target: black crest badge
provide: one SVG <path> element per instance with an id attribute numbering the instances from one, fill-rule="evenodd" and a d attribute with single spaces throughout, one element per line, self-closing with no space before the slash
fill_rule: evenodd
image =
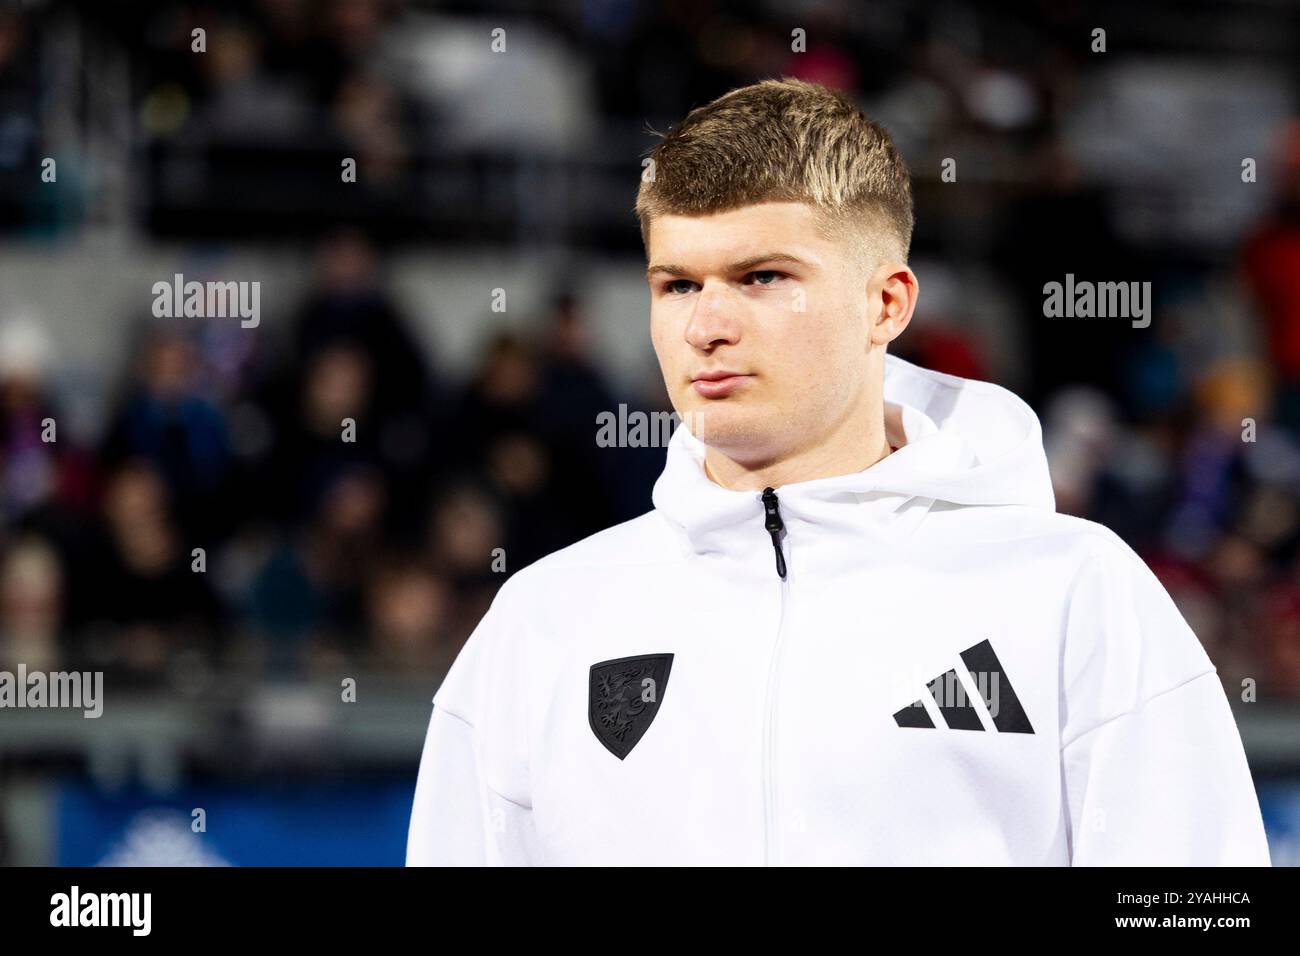
<path id="1" fill-rule="evenodd" d="M 589 723 L 598 740 L 620 760 L 624 759 L 644 735 L 656 716 L 667 686 L 673 655 L 669 653 L 638 656 L 601 662 L 593 665 L 590 670 L 589 701 Z"/>

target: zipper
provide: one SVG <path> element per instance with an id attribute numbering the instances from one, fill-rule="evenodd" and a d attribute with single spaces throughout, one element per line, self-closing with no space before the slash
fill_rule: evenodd
<path id="1" fill-rule="evenodd" d="M 777 816 L 775 781 L 775 738 L 776 692 L 779 679 L 783 632 L 789 595 L 785 561 L 779 536 L 784 527 L 779 511 L 779 503 L 773 488 L 769 487 L 761 493 L 765 512 L 765 527 L 771 538 L 775 550 L 777 574 L 780 578 L 780 607 L 776 635 L 771 654 L 765 692 L 765 705 L 763 735 L 764 807 L 764 865 L 771 866 L 779 860 Z"/>
<path id="2" fill-rule="evenodd" d="M 765 528 L 769 533 L 775 552 L 777 574 L 784 581 L 786 574 L 786 566 L 779 536 L 784 527 L 779 512 L 779 503 L 773 487 L 766 487 L 762 493 L 762 500 L 765 511 Z"/>

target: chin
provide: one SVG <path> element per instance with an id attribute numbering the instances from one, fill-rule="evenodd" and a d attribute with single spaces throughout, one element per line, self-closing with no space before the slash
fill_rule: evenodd
<path id="1" fill-rule="evenodd" d="M 728 406 L 720 401 L 703 406 L 691 408 L 689 417 L 684 417 L 684 421 L 690 428 L 693 435 L 705 444 L 719 450 L 731 457 L 733 451 L 739 453 L 764 439 L 766 429 L 753 410 L 734 405 Z"/>

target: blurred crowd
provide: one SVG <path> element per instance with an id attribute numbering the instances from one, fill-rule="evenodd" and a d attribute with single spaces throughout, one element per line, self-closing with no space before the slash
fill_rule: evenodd
<path id="1" fill-rule="evenodd" d="M 445 369 L 389 293 L 385 244 L 411 237 L 525 245 L 538 235 L 618 258 L 640 253 L 632 203 L 643 124 L 663 126 L 723 91 L 764 76 L 790 74 L 845 89 L 892 129 L 916 177 L 921 311 L 896 351 L 930 368 L 1009 384 L 1041 414 L 1060 510 L 1099 520 L 1126 539 L 1161 577 L 1230 685 L 1253 679 L 1260 695 L 1300 695 L 1300 125 L 1258 109 L 1261 130 L 1238 150 L 1268 164 L 1267 198 L 1233 229 L 1178 229 L 1177 213 L 1210 201 L 1195 175 L 1155 175 L 1117 153 L 1100 168 L 1071 122 L 1104 59 L 1089 58 L 1089 20 L 1070 5 L 1028 4 L 1019 14 L 959 4 L 813 4 L 794 15 L 774 4 L 627 0 L 554 6 L 521 3 L 487 17 L 468 6 L 377 0 L 252 0 L 82 6 L 55 2 L 0 13 L 0 226 L 13 236 L 54 235 L 126 214 L 143 234 L 185 239 L 227 233 L 317 235 L 313 281 L 280 339 L 228 323 L 143 322 L 140 315 L 102 316 L 138 338 L 95 441 L 41 440 L 46 420 L 62 417 L 50 370 L 60 361 L 39 323 L 0 315 L 0 661 L 88 661 L 149 682 L 194 661 L 306 673 L 354 660 L 399 670 L 445 668 L 506 576 L 543 554 L 646 510 L 663 451 L 596 448 L 595 415 L 619 406 L 665 409 L 663 395 L 628 394 L 589 343 L 594 322 L 576 275 L 523 335 L 500 328 L 466 375 Z M 41 194 L 25 185 L 67 118 L 58 77 L 67 27 L 104 76 L 125 75 L 122 129 L 105 134 L 99 162 L 118 144 L 130 168 L 117 178 L 86 161 L 69 163 L 66 189 Z M 1083 279 L 1154 281 L 1153 323 L 1045 318 L 1042 287 L 1071 273 Z M 1110 21 L 1112 44 L 1152 54 L 1178 24 L 1161 5 Z M 1262 18 L 1289 14 L 1260 6 L 1237 19 L 1265 45 L 1295 38 Z M 501 20 L 524 71 L 490 59 L 489 30 Z M 341 187 L 337 156 L 355 156 L 364 174 L 352 190 Z M 1293 86 L 1284 92 L 1294 117 L 1296 49 L 1273 46 Z M 960 153 L 959 188 L 939 179 L 941 157 Z M 1189 157 L 1210 148 L 1193 125 L 1176 148 Z M 1243 187 L 1236 159 L 1213 195 Z M 134 204 L 105 202 L 113 188 L 132 190 Z M 191 55 L 196 26 L 206 29 L 206 54 Z M 340 440 L 341 419 L 356 419 L 356 441 Z M 806 51 L 792 50 L 792 23 L 807 34 Z M 85 89 L 87 110 L 113 97 Z M 1128 218 L 1137 195 L 1152 205 Z"/>

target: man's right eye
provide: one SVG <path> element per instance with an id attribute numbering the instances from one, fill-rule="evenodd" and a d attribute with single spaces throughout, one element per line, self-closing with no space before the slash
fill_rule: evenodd
<path id="1" fill-rule="evenodd" d="M 695 285 L 690 280 L 680 279 L 675 279 L 666 283 L 664 287 L 665 291 L 671 294 L 685 294 L 692 290 L 689 288 Z"/>

